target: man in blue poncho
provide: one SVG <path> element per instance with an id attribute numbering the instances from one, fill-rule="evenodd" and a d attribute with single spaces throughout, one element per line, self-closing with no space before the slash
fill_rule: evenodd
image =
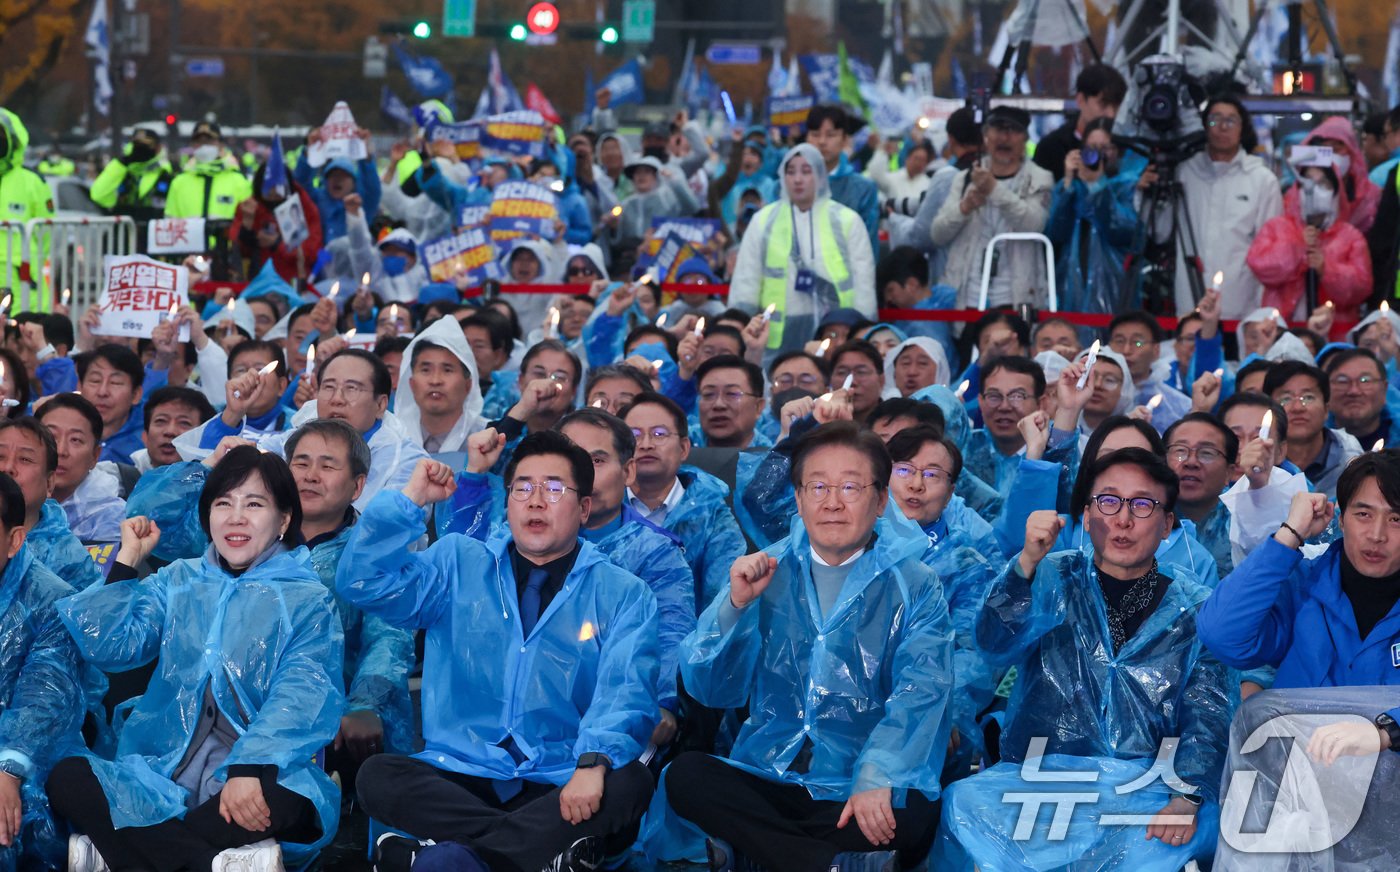
<path id="1" fill-rule="evenodd" d="M 657 723 L 657 611 L 655 598 L 642 580 L 610 564 L 596 546 L 578 537 L 591 509 L 593 458 L 563 435 L 545 430 L 522 439 L 507 468 L 509 534 L 482 543 L 463 535 L 445 535 L 421 554 L 408 551 L 425 531 L 426 507 L 450 497 L 456 486 L 452 467 L 430 460 L 420 460 L 404 492 L 382 492 L 368 506 L 350 539 L 336 579 L 342 597 L 398 626 L 425 629 L 423 752 L 411 757 L 384 754 L 369 759 L 359 773 L 358 796 L 371 817 L 418 839 L 386 834 L 376 847 L 376 867 L 387 872 L 436 858 L 445 869 L 483 862 L 493 869 L 534 872 L 557 860 L 555 868 L 594 869 L 604 851 L 625 851 L 652 792 L 652 779 L 639 758 Z"/>
<path id="2" fill-rule="evenodd" d="M 61 577 L 75 589 L 81 590 L 100 582 L 102 576 L 90 553 L 72 532 L 66 515 L 61 506 L 51 498 L 53 474 L 58 463 L 58 453 L 54 438 L 45 425 L 28 415 L 13 419 L 0 419 L 0 471 L 12 477 L 19 485 L 24 496 L 26 513 L 24 525 L 27 529 L 26 544 L 33 558 Z"/>
<path id="3" fill-rule="evenodd" d="M 1172 528 L 1178 481 L 1164 460 L 1143 448 L 1125 448 L 1100 456 L 1087 472 L 1092 485 L 1082 519 L 1094 549 L 1050 552 L 1065 521 L 1051 511 L 1034 512 L 1027 522 L 1024 548 L 993 583 L 976 624 L 976 642 L 991 665 L 1018 669 L 1000 740 L 1001 762 L 948 788 L 936 858 L 940 868 L 1061 868 L 1176 872 L 1191 860 L 1208 858 L 1214 851 L 1219 812 L 1218 793 L 1226 732 L 1235 701 L 1236 681 L 1196 636 L 1196 613 L 1210 590 L 1181 565 L 1159 566 L 1153 553 Z M 1055 821 L 1025 829 L 1017 820 L 1036 811 L 1031 802 L 1056 805 Z"/>
<path id="4" fill-rule="evenodd" d="M 705 611 L 683 650 L 681 666 L 685 689 L 712 708 L 748 705 L 750 713 L 727 760 L 692 751 L 674 760 L 664 781 L 673 809 L 711 835 L 711 869 L 737 869 L 736 854 L 772 870 L 889 869 L 897 850 L 910 865 L 921 858 L 933 835 L 943 762 L 949 738 L 948 708 L 953 676 L 953 630 L 941 585 L 921 559 L 929 538 L 897 513 L 886 513 L 891 460 L 879 438 L 847 421 L 824 425 L 804 439 L 794 455 L 790 480 L 800 496 L 791 535 L 769 549 L 735 561 L 727 588 Z"/>

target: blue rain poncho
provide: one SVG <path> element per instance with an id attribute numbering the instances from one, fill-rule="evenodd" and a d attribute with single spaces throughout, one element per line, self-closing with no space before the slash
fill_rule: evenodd
<path id="1" fill-rule="evenodd" d="M 493 373 L 491 383 L 484 397 L 480 415 L 483 420 L 489 422 L 500 420 L 520 399 L 519 389 L 515 380 L 506 377 L 506 373 L 499 371 Z"/>
<path id="2" fill-rule="evenodd" d="M 1139 305 L 1140 294 L 1133 288 L 1124 265 L 1127 255 L 1138 244 L 1141 227 L 1134 204 L 1137 176 L 1125 174 L 1088 184 L 1076 178 L 1067 188 L 1061 184 L 1054 185 L 1045 233 L 1055 245 L 1060 255 L 1055 269 L 1060 278 L 1059 305 L 1060 310 L 1102 313 L 1115 313 Z"/>
<path id="3" fill-rule="evenodd" d="M 77 590 L 82 590 L 102 582 L 102 575 L 88 550 L 71 531 L 66 514 L 55 500 L 49 499 L 42 506 L 38 522 L 26 535 L 26 545 L 34 560 L 42 564 Z"/>
<path id="4" fill-rule="evenodd" d="M 104 461 L 98 463 L 88 474 L 69 497 L 58 503 L 66 515 L 71 532 L 82 542 L 114 542 L 120 540 L 120 527 L 126 516 L 125 502 L 120 495 L 120 477 L 116 464 Z"/>
<path id="5" fill-rule="evenodd" d="M 313 760 L 336 736 L 344 708 L 340 671 L 343 638 L 332 595 L 315 575 L 308 550 L 278 551 L 236 577 L 225 570 L 212 546 L 202 558 L 176 561 L 150 576 L 90 589 L 59 602 L 59 612 L 84 657 L 107 671 L 126 671 L 159 659 L 155 674 L 120 732 L 115 761 L 87 758 L 109 802 L 114 827 L 144 827 L 185 815 L 190 795 L 173 780 L 198 726 L 206 691 L 212 695 L 222 717 L 240 734 L 215 776 L 223 780 L 232 765 L 276 765 L 279 784 L 315 804 L 322 835 L 310 846 L 283 845 L 289 857 L 312 852 L 330 842 L 336 832 L 340 808 L 340 791 Z"/>
<path id="6" fill-rule="evenodd" d="M 695 577 L 683 558 L 680 538 L 649 522 L 624 503 L 620 516 L 607 529 L 598 531 L 580 530 L 580 535 L 594 544 L 612 564 L 642 579 L 655 595 L 658 614 L 659 680 L 657 691 L 661 706 L 675 713 L 678 706 L 677 659 L 681 642 L 695 626 Z M 497 475 L 464 472 L 457 475 L 457 487 L 450 499 L 436 505 L 438 537 L 459 532 L 482 542 L 507 534 L 504 481 Z"/>
<path id="7" fill-rule="evenodd" d="M 18 838 L 9 848 L 0 848 L 0 869 L 65 868 L 67 843 L 54 824 L 43 787 L 49 771 L 57 760 L 81 746 L 79 731 L 84 712 L 83 688 L 80 682 L 82 667 L 79 652 L 59 618 L 54 604 L 74 590 L 33 558 L 26 545 L 11 558 L 0 578 L 0 760 L 18 763 L 26 775 L 21 787 L 22 817 Z"/>
<path id="8" fill-rule="evenodd" d="M 348 711 L 366 710 L 375 712 L 384 724 L 386 750 L 405 754 L 414 748 L 412 706 L 406 680 L 414 659 L 412 635 L 367 614 L 336 596 L 336 604 L 344 637 L 344 681 Z M 128 504 L 131 516 L 146 516 L 155 522 L 162 533 L 154 555 L 167 562 L 203 555 L 210 543 L 198 520 L 198 499 L 211 469 L 200 462 L 181 462 L 157 468 L 142 477 Z M 318 542 L 310 548 L 311 567 L 328 590 L 334 591 L 336 569 L 352 526 L 347 526 L 331 537 Z"/>
<path id="9" fill-rule="evenodd" d="M 1213 853 L 1225 735 L 1237 698 L 1235 676 L 1206 649 L 1196 633 L 1196 610 L 1209 591 L 1184 567 L 1159 564 L 1161 572 L 1171 579 L 1158 606 L 1120 650 L 1114 652 L 1095 569 L 1087 553 L 1054 552 L 1041 561 L 1032 584 L 1010 563 L 993 584 L 977 623 L 976 639 L 991 664 L 1018 669 L 1000 742 L 1003 762 L 948 789 L 935 859 L 940 868 L 961 869 L 969 859 L 987 869 L 1018 868 L 1132 869 L 1177 872 L 1189 859 Z M 1172 789 L 1163 780 L 1197 789 L 1206 801 L 1198 813 L 1199 831 L 1189 844 L 1170 848 L 1155 840 L 1147 842 L 1143 825 L 1098 826 L 1099 813 L 1153 814 L 1167 804 Z M 1078 806 L 1063 841 L 1048 836 L 1043 823 L 1024 841 L 1011 838 L 1021 806 L 1003 801 L 1005 791 L 1086 793 L 1092 804 Z M 1097 772 L 1096 781 L 1023 778 L 1020 768 L 1038 736 L 1045 742 L 1040 768 Z M 1170 772 L 1159 774 L 1151 788 L 1118 794 L 1112 787 L 1130 782 L 1151 769 L 1166 739 L 1180 738 Z"/>
<path id="10" fill-rule="evenodd" d="M 352 533 L 337 575 L 337 591 L 347 600 L 400 628 L 426 630 L 422 698 L 424 750 L 415 757 L 438 768 L 495 780 L 523 779 L 562 786 L 573 775 L 580 754 L 604 753 L 617 769 L 639 758 L 658 722 L 657 681 L 657 612 L 655 598 L 643 581 L 611 564 L 597 547 L 583 542 L 570 573 L 527 639 L 523 637 L 516 584 L 505 538 L 497 537 L 484 544 L 462 534 L 445 536 L 419 554 L 407 549 L 425 533 L 426 511 L 400 493 L 386 492 L 373 500 Z M 524 758 L 517 764 L 506 747 L 512 742 Z M 472 657 L 462 657 L 463 645 L 470 646 Z"/>
<path id="11" fill-rule="evenodd" d="M 686 560 L 694 575 L 696 609 L 701 612 L 727 584 L 732 563 L 747 552 L 747 546 L 737 521 L 728 506 L 729 490 L 722 480 L 689 465 L 680 467 L 678 477 L 685 490 L 681 500 L 664 518 L 661 525 L 679 537 L 684 546 Z"/>
<path id="12" fill-rule="evenodd" d="M 874 545 L 854 561 L 833 611 L 822 617 L 811 575 L 812 550 L 800 517 L 792 520 L 791 535 L 767 551 L 779 561 L 777 570 L 758 600 L 735 612 L 727 588 L 707 608 L 683 649 L 681 667 L 685 688 L 701 703 L 714 708 L 750 708 L 727 763 L 767 779 L 804 786 L 815 799 L 837 801 L 867 790 L 892 787 L 894 807 L 903 807 L 907 790 L 917 790 L 936 800 L 949 737 L 949 710 L 954 678 L 953 627 L 941 584 L 921 559 L 928 546 L 928 536 L 896 511 L 890 508 L 876 524 Z M 811 765 L 802 773 L 789 769 L 810 739 Z"/>

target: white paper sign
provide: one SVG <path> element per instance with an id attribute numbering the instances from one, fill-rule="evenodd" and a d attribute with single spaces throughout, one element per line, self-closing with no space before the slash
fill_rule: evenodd
<path id="1" fill-rule="evenodd" d="M 274 213 L 282 240 L 289 249 L 295 249 L 302 245 L 309 237 L 309 229 L 299 196 L 294 194 L 274 209 Z"/>
<path id="2" fill-rule="evenodd" d="M 320 128 L 320 141 L 309 146 L 306 156 L 311 167 L 321 167 L 330 160 L 343 157 L 355 161 L 366 159 L 368 153 L 364 141 L 356 136 L 357 125 L 349 107 L 343 100 L 336 103 L 330 114 Z"/>
<path id="3" fill-rule="evenodd" d="M 198 254 L 209 250 L 205 227 L 205 218 L 199 218 L 179 218 L 152 220 L 148 225 L 147 251 L 152 254 Z"/>
<path id="4" fill-rule="evenodd" d="M 351 348 L 357 348 L 372 351 L 377 343 L 379 337 L 374 333 L 364 333 L 362 334 L 357 332 L 355 336 L 347 338 L 347 345 Z"/>
<path id="5" fill-rule="evenodd" d="M 149 338 L 157 325 L 171 318 L 171 305 L 183 308 L 188 305 L 188 270 L 182 266 L 162 263 L 141 255 L 123 256 L 107 256 L 103 258 L 105 278 L 104 288 L 98 304 L 102 318 L 96 333 L 103 335 Z M 189 341 L 189 326 L 187 322 L 180 330 L 179 341 Z"/>

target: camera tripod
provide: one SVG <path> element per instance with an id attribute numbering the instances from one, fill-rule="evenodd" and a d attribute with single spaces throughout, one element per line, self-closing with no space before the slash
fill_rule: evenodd
<path id="1" fill-rule="evenodd" d="M 1193 301 L 1198 304 L 1205 294 L 1205 288 L 1196 236 L 1188 205 L 1175 172 L 1184 158 L 1180 153 L 1150 152 L 1140 146 L 1129 146 L 1146 155 L 1157 169 L 1160 178 L 1145 191 L 1139 243 L 1130 261 L 1130 286 L 1140 291 L 1143 308 L 1160 313 L 1175 314 L 1177 307 L 1175 299 L 1175 273 L 1178 268 L 1185 269 Z M 1154 232 L 1162 220 L 1170 221 L 1165 238 L 1159 240 Z"/>

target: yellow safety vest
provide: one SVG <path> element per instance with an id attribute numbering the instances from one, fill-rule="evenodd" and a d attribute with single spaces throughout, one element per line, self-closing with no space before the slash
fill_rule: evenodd
<path id="1" fill-rule="evenodd" d="M 759 308 L 765 310 L 770 305 L 777 306 L 769 325 L 768 349 L 776 349 L 782 345 L 785 320 L 788 266 L 793 246 L 792 208 L 785 200 L 764 208 L 770 213 L 762 231 L 765 259 L 759 296 Z M 857 216 L 851 209 L 837 208 L 830 198 L 824 198 L 815 204 L 812 220 L 816 235 L 816 243 L 829 280 L 835 286 L 839 307 L 846 308 L 854 307 L 855 293 L 848 265 L 846 235 Z"/>

